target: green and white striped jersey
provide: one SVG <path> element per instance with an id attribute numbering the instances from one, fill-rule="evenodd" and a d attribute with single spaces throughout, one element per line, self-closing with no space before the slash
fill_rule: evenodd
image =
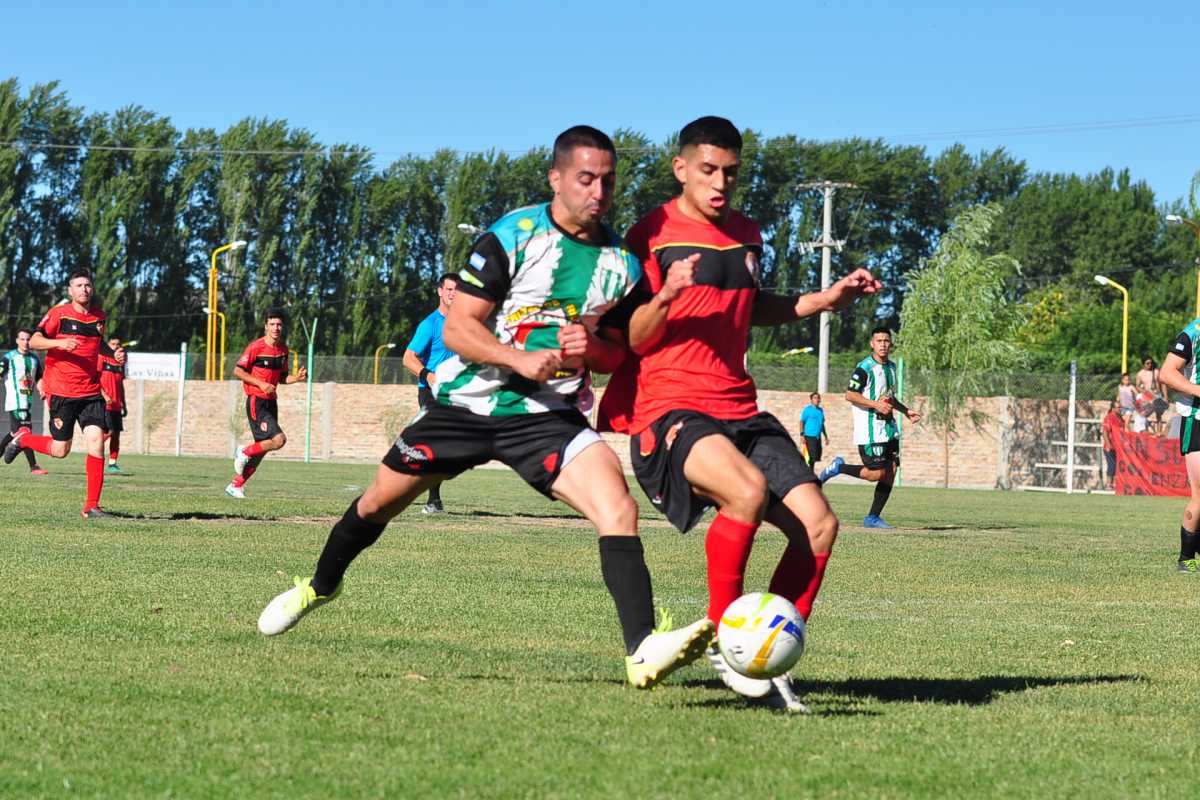
<path id="1" fill-rule="evenodd" d="M 857 365 L 850 379 L 848 390 L 860 393 L 869 400 L 879 400 L 885 397 L 895 397 L 897 385 L 896 367 L 893 362 L 880 363 L 872 356 L 868 356 Z M 854 444 L 865 445 L 888 442 L 899 437 L 899 431 L 894 415 L 882 417 L 873 410 L 852 406 L 852 413 L 854 424 Z"/>
<path id="2" fill-rule="evenodd" d="M 1170 354 L 1181 357 L 1186 362 L 1180 369 L 1181 374 L 1193 384 L 1200 384 L 1200 376 L 1197 363 L 1197 346 L 1200 341 L 1200 318 L 1190 322 L 1176 338 L 1170 350 Z M 1178 393 L 1176 405 L 1178 413 L 1186 418 L 1196 418 L 1200 413 L 1200 399 L 1190 395 Z"/>
<path id="3" fill-rule="evenodd" d="M 467 264 L 458 275 L 457 291 L 493 301 L 496 307 L 488 325 L 500 343 L 528 351 L 558 349 L 557 331 L 568 324 L 581 323 L 594 332 L 600 317 L 636 286 L 641 276 L 641 266 L 617 235 L 605 228 L 609 240 L 602 244 L 580 241 L 561 230 L 552 220 L 549 203 L 516 209 L 495 223 L 474 245 Z M 583 366 L 563 370 L 542 384 L 500 367 L 469 362 L 456 355 L 439 364 L 436 373 L 436 401 L 443 405 L 459 407 L 480 415 L 507 416 L 571 409 L 587 412 L 593 403 L 590 372 Z"/>
<path id="4" fill-rule="evenodd" d="M 42 375 L 42 363 L 36 354 L 32 352 L 21 354 L 18 350 L 14 349 L 4 354 L 0 361 L 0 378 L 4 386 L 4 411 L 30 411 L 35 385 Z"/>

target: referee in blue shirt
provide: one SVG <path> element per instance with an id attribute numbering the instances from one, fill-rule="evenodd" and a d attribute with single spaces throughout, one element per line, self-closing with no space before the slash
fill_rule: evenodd
<path id="1" fill-rule="evenodd" d="M 821 406 L 821 394 L 813 392 L 810 396 L 810 404 L 802 410 L 800 420 L 802 427 L 802 433 L 806 447 L 808 465 L 811 467 L 822 458 L 822 437 L 824 437 L 824 443 L 828 443 L 829 439 L 825 426 L 825 414 Z"/>
<path id="2" fill-rule="evenodd" d="M 439 364 L 455 354 L 445 347 L 442 334 L 446 316 L 454 299 L 457 283 L 457 275 L 448 273 L 438 278 L 437 291 L 439 303 L 437 308 L 421 321 L 403 356 L 403 365 L 418 378 L 418 397 L 421 408 L 428 408 L 435 404 L 434 393 L 436 386 L 435 372 Z M 444 510 L 440 492 L 440 484 L 430 489 L 423 513 L 428 514 L 440 513 Z"/>

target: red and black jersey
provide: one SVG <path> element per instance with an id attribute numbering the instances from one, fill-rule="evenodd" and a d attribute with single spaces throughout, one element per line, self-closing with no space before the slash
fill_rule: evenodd
<path id="1" fill-rule="evenodd" d="M 758 413 L 755 385 L 744 367 L 752 312 L 758 292 L 762 241 L 758 226 L 735 210 L 719 226 L 683 215 L 674 199 L 640 220 L 625 237 L 629 248 L 641 259 L 645 272 L 639 288 L 599 323 L 627 330 L 631 313 L 661 289 L 669 265 L 699 252 L 694 284 L 670 304 L 662 338 L 640 358 L 630 356 L 613 376 L 601 404 L 598 428 L 637 434 L 656 419 L 673 410 L 692 409 L 719 419 L 746 419 Z"/>
<path id="2" fill-rule="evenodd" d="M 98 367 L 100 371 L 100 383 L 103 393 L 107 396 L 106 409 L 113 411 L 123 411 L 125 407 L 125 392 L 124 388 L 125 370 L 124 364 L 118 363 L 114 357 L 101 353 L 98 359 Z"/>
<path id="3" fill-rule="evenodd" d="M 252 341 L 246 348 L 236 364 L 253 376 L 277 387 L 288 375 L 288 348 L 281 343 L 273 346 L 268 344 L 264 337 Z M 257 386 L 243 381 L 243 388 L 246 395 L 267 399 L 274 396 L 263 393 Z"/>
<path id="4" fill-rule="evenodd" d="M 70 302 L 52 307 L 37 326 L 37 331 L 49 339 L 75 339 L 79 345 L 72 351 L 57 349 L 47 350 L 44 383 L 47 395 L 66 398 L 100 396 L 100 382 L 98 360 L 104 335 L 106 315 L 95 307 L 79 313 Z"/>

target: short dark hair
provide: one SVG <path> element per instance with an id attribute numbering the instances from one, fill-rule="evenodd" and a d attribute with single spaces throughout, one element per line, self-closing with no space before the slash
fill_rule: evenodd
<path id="1" fill-rule="evenodd" d="M 34 330 L 30 328 L 26 327 L 22 327 L 17 330 L 17 335 L 24 333 L 33 336 Z"/>
<path id="2" fill-rule="evenodd" d="M 452 280 L 457 283 L 459 279 L 458 273 L 450 272 L 441 274 L 437 281 L 437 287 L 442 288 L 447 280 Z"/>
<path id="3" fill-rule="evenodd" d="M 553 167 L 563 166 L 569 159 L 574 149 L 581 147 L 589 147 L 604 150 L 616 157 L 615 145 L 607 134 L 593 127 L 585 125 L 578 125 L 567 129 L 556 137 L 553 147 Z"/>
<path id="4" fill-rule="evenodd" d="M 679 134 L 678 145 L 681 152 L 686 148 L 705 144 L 740 153 L 743 143 L 741 134 L 731 121 L 723 117 L 711 116 L 704 116 L 693 121 L 684 126 Z"/>
<path id="5" fill-rule="evenodd" d="M 882 333 L 887 334 L 891 339 L 892 335 L 892 332 L 888 326 L 884 325 L 878 325 L 873 328 L 871 334 L 872 339 L 876 334 Z"/>
<path id="6" fill-rule="evenodd" d="M 279 319 L 286 324 L 287 318 L 286 311 L 280 307 L 269 307 L 266 312 L 264 318 L 264 323 L 273 319 Z"/>
<path id="7" fill-rule="evenodd" d="M 82 268 L 75 268 L 69 275 L 67 281 L 68 286 L 74 279 L 82 277 L 86 278 L 90 281 L 93 279 L 89 270 Z"/>
<path id="8" fill-rule="evenodd" d="M 820 394 L 817 392 L 812 392 L 810 395 L 810 400 L 814 398 L 820 397 Z"/>

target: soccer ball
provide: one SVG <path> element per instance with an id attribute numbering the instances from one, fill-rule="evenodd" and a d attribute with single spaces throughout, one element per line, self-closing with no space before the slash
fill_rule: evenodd
<path id="1" fill-rule="evenodd" d="M 717 645 L 730 668 L 747 677 L 763 679 L 776 677 L 788 671 L 805 652 L 806 624 L 794 605 L 783 597 L 769 593 L 751 593 L 742 596 L 729 605 L 723 614 L 718 627 Z"/>

